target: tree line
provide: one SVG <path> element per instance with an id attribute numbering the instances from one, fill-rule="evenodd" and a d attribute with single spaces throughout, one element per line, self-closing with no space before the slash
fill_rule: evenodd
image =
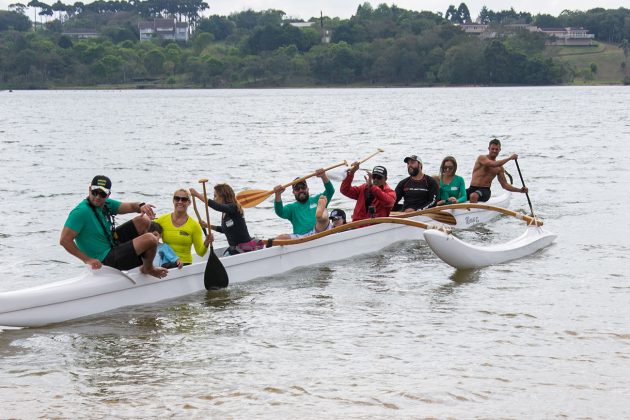
<path id="1" fill-rule="evenodd" d="M 30 21 L 15 4 L 12 11 L 0 11 L 0 88 L 35 88 L 156 83 L 174 86 L 232 87 L 338 85 L 352 84 L 371 85 L 427 85 L 494 84 L 539 85 L 566 83 L 574 77 L 572 69 L 543 55 L 546 37 L 542 34 L 503 28 L 499 37 L 487 40 L 466 34 L 454 23 L 470 21 L 470 14 L 464 2 L 457 8 L 451 5 L 444 15 L 425 11 L 419 12 L 382 4 L 375 8 L 369 3 L 361 4 L 351 19 L 311 18 L 312 26 L 305 28 L 292 26 L 282 10 L 248 10 L 224 16 L 214 15 L 202 19 L 199 14 L 207 4 L 200 1 L 147 0 L 143 1 L 100 1 L 84 5 L 75 3 L 61 15 L 45 24 L 41 30 L 32 30 Z M 593 9 L 587 12 L 564 12 L 552 23 L 547 15 L 533 16 L 512 11 L 481 11 L 494 24 L 541 22 L 558 25 L 562 22 L 579 22 L 603 40 L 630 39 L 630 9 L 614 10 Z M 189 43 L 179 43 L 157 39 L 144 42 L 138 40 L 138 20 L 144 18 L 174 16 L 194 23 L 194 33 Z M 99 38 L 77 40 L 62 33 L 72 27 L 96 28 Z M 330 43 L 322 42 L 322 29 L 332 32 Z"/>

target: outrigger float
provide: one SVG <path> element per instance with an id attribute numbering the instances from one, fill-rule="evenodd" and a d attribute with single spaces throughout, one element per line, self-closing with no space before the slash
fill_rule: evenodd
<path id="1" fill-rule="evenodd" d="M 459 205 L 445 206 L 395 217 L 369 219 L 350 223 L 303 239 L 268 241 L 267 247 L 262 250 L 220 258 L 232 284 L 245 282 L 256 278 L 278 275 L 300 267 L 310 266 L 375 252 L 400 241 L 428 241 L 434 245 L 445 238 L 434 239 L 433 227 L 443 230 L 440 234 L 451 235 L 443 232 L 452 229 L 466 229 L 480 223 L 486 223 L 498 215 L 497 211 L 515 216 L 539 229 L 541 222 L 530 217 L 502 208 L 509 204 L 510 194 L 506 193 L 488 202 L 496 205 Z M 142 305 L 183 296 L 204 290 L 204 271 L 206 267 L 206 259 L 197 258 L 194 263 L 179 270 L 173 268 L 165 278 L 159 279 L 143 274 L 137 269 L 124 272 L 105 266 L 98 270 L 86 269 L 85 273 L 70 279 L 25 289 L 0 293 L 0 326 L 17 327 L 36 327 L 70 320 L 96 314 L 131 305 Z M 478 250 L 471 260 L 488 262 L 492 264 L 529 254 L 549 244 L 549 236 L 540 241 L 541 234 L 536 231 L 512 246 L 522 252 L 509 254 L 506 250 L 500 257 L 482 259 Z M 451 236 L 445 236 L 447 245 L 440 245 L 440 249 L 448 249 L 454 240 Z M 460 246 L 453 254 L 470 252 L 468 248 Z M 488 255 L 498 255 L 496 251 L 489 250 Z M 449 256 L 444 261 L 456 261 Z"/>

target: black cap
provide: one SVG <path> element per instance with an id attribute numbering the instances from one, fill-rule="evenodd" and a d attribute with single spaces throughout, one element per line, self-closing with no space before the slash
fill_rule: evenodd
<path id="1" fill-rule="evenodd" d="M 107 194 L 111 193 L 110 192 L 111 186 L 112 185 L 111 180 L 107 177 L 103 175 L 98 175 L 93 178 L 93 179 L 91 183 L 91 190 L 99 189 L 103 191 Z"/>
<path id="2" fill-rule="evenodd" d="M 372 171 L 372 176 L 377 175 L 379 175 L 383 177 L 387 177 L 387 171 L 385 167 L 383 166 L 375 166 Z"/>
<path id="3" fill-rule="evenodd" d="M 422 167 L 422 160 L 416 155 L 411 155 L 404 158 L 404 163 L 408 163 L 409 160 L 414 160 L 419 162 Z"/>
<path id="4" fill-rule="evenodd" d="M 330 218 L 331 220 L 335 220 L 340 218 L 344 220 L 345 223 L 346 219 L 346 215 L 344 211 L 340 209 L 333 209 L 330 213 L 329 219 Z"/>
<path id="5" fill-rule="evenodd" d="M 300 186 L 308 187 L 306 180 L 303 180 L 293 185 L 293 189 Z M 298 177 L 293 180 L 301 179 Z"/>

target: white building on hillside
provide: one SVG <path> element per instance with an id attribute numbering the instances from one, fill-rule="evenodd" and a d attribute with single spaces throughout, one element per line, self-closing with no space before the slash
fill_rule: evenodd
<path id="1" fill-rule="evenodd" d="M 152 21 L 144 21 L 138 23 L 140 41 L 144 41 L 149 40 L 155 37 L 163 39 L 186 42 L 189 40 L 188 29 L 188 23 L 184 22 L 177 22 L 173 17 L 168 19 L 155 19 Z"/>

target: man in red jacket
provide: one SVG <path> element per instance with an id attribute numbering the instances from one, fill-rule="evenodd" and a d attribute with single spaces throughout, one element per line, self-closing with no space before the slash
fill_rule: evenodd
<path id="1" fill-rule="evenodd" d="M 388 217 L 396 199 L 396 195 L 395 191 L 391 189 L 387 183 L 387 171 L 385 167 L 381 166 L 375 166 L 371 173 L 369 171 L 365 177 L 366 183 L 359 186 L 351 186 L 354 175 L 359 168 L 359 164 L 355 162 L 348 171 L 347 175 L 341 185 L 340 191 L 344 195 L 350 198 L 357 200 L 351 220 L 356 221 L 376 217 Z"/>

